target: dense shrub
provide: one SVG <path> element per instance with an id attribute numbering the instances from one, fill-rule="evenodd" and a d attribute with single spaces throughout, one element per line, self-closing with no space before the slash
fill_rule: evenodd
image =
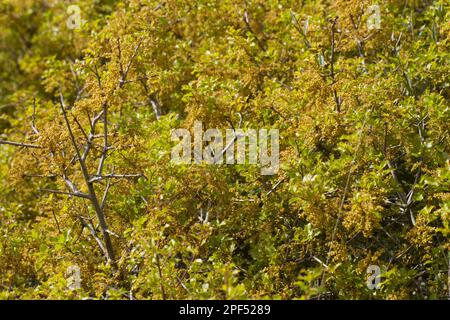
<path id="1" fill-rule="evenodd" d="M 0 298 L 217 299 L 258 298 L 301 299 L 442 299 L 448 292 L 450 200 L 450 119 L 450 2 L 385 0 L 375 4 L 367 0 L 312 1 L 276 0 L 218 1 L 82 0 L 72 3 L 60 0 L 2 0 L 0 10 L 0 251 Z M 195 121 L 202 121 L 205 128 L 257 128 L 274 128 L 280 131 L 280 169 L 276 175 L 264 176 L 257 165 L 176 165 L 170 161 L 173 128 L 192 128 Z M 377 290 L 367 288 L 368 266 L 380 266 L 382 282 Z M 81 288 L 72 291 L 67 285 L 71 265 L 80 268 Z M 379 26 L 371 24 L 377 12 L 378 5 L 381 20 Z"/>

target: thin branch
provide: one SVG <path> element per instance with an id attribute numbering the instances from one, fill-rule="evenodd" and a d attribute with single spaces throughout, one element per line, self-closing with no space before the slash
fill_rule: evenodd
<path id="1" fill-rule="evenodd" d="M 336 26 L 338 17 L 334 18 L 336 19 L 331 20 L 332 25 L 331 26 L 331 51 L 330 72 L 330 76 L 332 80 L 333 89 L 333 97 L 336 105 L 336 109 L 338 113 L 340 113 L 341 105 L 341 97 L 339 97 L 335 88 L 334 87 L 335 82 L 336 84 L 335 73 L 335 38 Z"/>
<path id="2" fill-rule="evenodd" d="M 91 131 L 87 139 L 85 148 L 84 152 L 82 156 L 82 161 L 84 162 L 86 159 L 90 150 L 92 143 L 94 138 L 99 137 L 95 135 L 95 126 L 102 116 L 104 112 L 104 110 L 103 109 L 100 113 L 91 120 L 89 113 L 88 114 L 89 122 L 91 127 Z"/>
<path id="3" fill-rule="evenodd" d="M 38 174 L 23 174 L 22 177 L 39 178 L 49 178 L 49 179 L 57 177 L 57 175 L 53 174 L 48 175 Z"/>
<path id="4" fill-rule="evenodd" d="M 156 253 L 156 261 L 159 275 L 160 279 L 160 288 L 162 295 L 162 299 L 165 300 L 166 300 L 166 295 L 164 286 L 163 281 L 163 277 L 161 268 L 160 263 L 159 253 Z"/>
<path id="5" fill-rule="evenodd" d="M 136 57 L 143 40 L 142 37 L 137 44 L 134 49 L 134 51 L 130 59 L 124 72 L 123 76 L 121 80 L 125 81 L 131 66 Z"/>
<path id="6" fill-rule="evenodd" d="M 89 182 L 90 178 L 86 164 L 82 158 L 69 122 L 65 108 L 65 106 L 61 88 L 60 89 L 60 103 L 65 122 L 68 130 L 70 139 L 73 146 L 76 152 L 78 161 L 80 165 L 81 169 L 87 188 L 88 188 L 89 198 L 93 206 L 100 224 L 102 234 L 105 242 L 106 254 L 107 258 L 112 264 L 113 268 L 116 268 L 115 255 L 110 236 L 107 231 L 108 229 L 105 218 L 104 213 L 100 206 L 93 184 Z"/>
<path id="7" fill-rule="evenodd" d="M 94 175 L 94 177 L 90 179 L 90 182 L 94 182 L 103 180 L 108 179 L 114 178 L 119 179 L 129 178 L 133 178 L 146 177 L 142 174 L 108 174 L 104 175 Z"/>
<path id="8" fill-rule="evenodd" d="M 62 232 L 57 218 L 55 213 L 53 209 L 51 210 L 52 212 L 52 214 L 56 224 L 59 234 L 63 233 Z"/>
<path id="9" fill-rule="evenodd" d="M 149 101 L 152 107 L 154 113 L 157 120 L 159 120 L 161 115 L 159 106 L 157 102 L 155 100 L 151 98 L 149 98 Z"/>
<path id="10" fill-rule="evenodd" d="M 68 186 L 72 191 L 74 193 L 79 193 L 78 189 L 76 187 L 72 182 L 66 175 L 66 173 L 64 173 L 63 176 L 64 181 L 65 181 Z"/>
<path id="11" fill-rule="evenodd" d="M 299 23 L 294 13 L 292 12 L 291 11 L 291 16 L 294 27 L 302 37 L 304 43 L 308 50 L 309 48 L 310 50 L 311 46 L 309 41 L 307 38 L 306 33 L 307 21 L 305 22 L 305 26 L 304 30 L 301 29 L 299 25 Z"/>
<path id="12" fill-rule="evenodd" d="M 108 125 L 107 120 L 108 122 L 107 115 L 107 104 L 105 101 L 103 104 L 103 112 L 104 126 L 103 135 L 104 141 L 103 148 L 100 160 L 97 171 L 97 175 L 100 176 L 102 173 L 105 160 L 106 160 L 108 148 Z"/>
<path id="13" fill-rule="evenodd" d="M 82 224 L 82 226 L 87 227 L 90 232 L 92 237 L 94 238 L 102 252 L 106 257 L 107 255 L 107 251 L 99 237 L 96 234 L 95 230 L 92 225 L 92 222 L 86 223 L 83 219 L 82 217 L 78 216 L 79 219 Z"/>
<path id="14" fill-rule="evenodd" d="M 255 38 L 259 48 L 263 51 L 267 51 L 266 47 L 265 46 L 253 30 L 250 25 L 249 17 L 247 11 L 246 12 L 245 10 L 243 19 L 249 32 L 252 33 Z"/>
<path id="15" fill-rule="evenodd" d="M 229 148 L 234 147 L 234 144 L 238 139 L 244 137 L 241 135 L 237 135 L 236 133 L 236 129 L 230 119 L 229 122 L 232 128 L 234 135 L 233 139 L 229 142 L 229 144 L 225 146 L 225 148 L 218 154 L 216 156 L 215 154 L 213 159 L 214 163 L 215 164 L 222 160 L 224 156 Z M 243 118 L 241 114 L 241 113 L 238 112 L 239 120 L 238 129 L 240 129 L 242 124 Z"/>
<path id="16" fill-rule="evenodd" d="M 34 148 L 42 148 L 41 146 L 33 144 L 23 143 L 10 141 L 2 140 L 0 138 L 0 144 L 10 145 L 15 146 L 21 147 Z"/>
<path id="17" fill-rule="evenodd" d="M 156 93 L 149 94 L 149 90 L 147 85 L 146 82 L 141 79 L 140 81 L 144 88 L 144 90 L 146 94 L 148 97 L 148 102 L 151 106 L 155 115 L 156 119 L 159 120 L 161 115 L 161 112 L 159 104 L 155 96 Z"/>
<path id="18" fill-rule="evenodd" d="M 328 265 L 323 262 L 318 258 L 316 256 L 312 256 L 313 259 L 319 263 L 326 269 L 330 268 L 328 266 Z"/>
<path id="19" fill-rule="evenodd" d="M 408 210 L 413 227 L 416 223 L 415 219 L 414 214 L 410 206 L 412 203 L 412 196 L 414 192 L 413 190 L 415 187 L 416 182 L 417 184 L 418 177 L 420 173 L 420 169 L 417 175 L 416 176 L 413 188 L 410 190 L 409 194 L 410 196 L 408 197 L 405 192 L 403 187 L 398 178 L 394 167 L 391 163 L 389 160 L 387 163 L 390 170 L 391 175 L 397 187 L 397 193 L 398 195 L 403 208 L 403 210 Z"/>
<path id="20" fill-rule="evenodd" d="M 277 189 L 277 187 L 286 179 L 284 178 L 283 178 L 277 182 L 272 188 L 271 190 L 267 192 L 266 196 L 268 196 Z"/>
<path id="21" fill-rule="evenodd" d="M 362 142 L 363 135 L 367 120 L 369 111 L 367 111 L 364 118 L 359 134 L 358 141 L 355 152 L 352 159 L 350 168 L 347 177 L 346 182 L 343 193 L 338 210 L 336 220 L 333 228 L 332 235 L 330 243 L 334 242 L 337 232 L 337 228 L 341 218 L 341 214 L 343 209 L 350 186 L 351 178 L 353 173 L 357 155 L 361 146 Z M 327 270 L 323 270 L 321 280 L 321 284 L 323 285 L 325 279 L 326 271 Z M 325 265 L 329 264 L 331 249 L 331 247 L 328 252 Z"/>
<path id="22" fill-rule="evenodd" d="M 47 189 L 39 189 L 39 191 L 47 192 L 57 194 L 67 195 L 77 197 L 88 199 L 90 199 L 90 198 L 89 194 L 84 193 L 80 192 L 76 193 L 71 192 L 67 192 L 59 190 Z"/>
<path id="23" fill-rule="evenodd" d="M 101 209 L 104 210 L 105 205 L 107 197 L 110 187 L 110 179 L 107 180 L 107 185 L 105 189 L 101 203 Z"/>
<path id="24" fill-rule="evenodd" d="M 121 77 L 122 80 L 124 77 L 124 72 L 123 65 L 121 59 L 122 61 L 121 45 L 120 41 L 120 37 L 117 37 L 117 41 L 118 55 L 118 60 L 119 66 Z"/>
<path id="25" fill-rule="evenodd" d="M 82 126 L 78 120 L 77 117 L 73 116 L 73 118 L 78 127 L 82 133 L 86 140 L 88 140 L 88 137 L 85 130 L 84 130 Z"/>

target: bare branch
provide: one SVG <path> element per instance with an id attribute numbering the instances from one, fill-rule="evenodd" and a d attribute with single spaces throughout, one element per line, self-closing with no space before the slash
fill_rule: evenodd
<path id="1" fill-rule="evenodd" d="M 96 232 L 92 225 L 92 222 L 86 223 L 81 216 L 78 216 L 79 219 L 83 226 L 87 228 L 90 232 L 92 237 L 94 238 L 102 252 L 106 257 L 107 255 L 107 251 L 104 246 L 102 242 L 98 237 L 96 234 Z"/>
<path id="2" fill-rule="evenodd" d="M 22 177 L 39 178 L 49 178 L 49 179 L 57 177 L 57 175 L 53 174 L 48 175 L 34 174 L 23 174 Z"/>
<path id="3" fill-rule="evenodd" d="M 406 194 L 403 187 L 398 178 L 394 167 L 391 163 L 392 162 L 388 161 L 388 166 L 390 170 L 391 175 L 397 187 L 397 193 L 399 197 L 400 201 L 402 205 L 402 210 L 407 210 L 409 213 L 412 225 L 414 226 L 416 223 L 413 210 L 410 207 L 412 203 L 412 198 L 414 191 L 415 185 L 417 182 L 418 178 L 420 175 L 420 169 L 419 171 L 416 175 L 415 181 L 413 186 L 407 196 Z"/>
<path id="4" fill-rule="evenodd" d="M 166 300 L 166 296 L 165 289 L 163 282 L 163 276 L 160 262 L 160 258 L 159 253 L 156 253 L 156 262 L 158 270 L 160 281 L 160 288 L 163 300 Z"/>
<path id="5" fill-rule="evenodd" d="M 82 133 L 86 140 L 88 140 L 88 137 L 85 130 L 84 130 L 82 126 L 78 120 L 74 115 L 73 118 L 78 127 Z"/>
<path id="6" fill-rule="evenodd" d="M 335 19 L 331 20 L 331 51 L 330 72 L 330 76 L 332 80 L 332 85 L 336 84 L 335 73 L 335 36 L 337 20 L 337 16 Z M 338 113 L 340 113 L 341 103 L 342 103 L 340 95 L 339 97 L 335 88 L 333 88 L 333 97 L 336 104 L 336 109 Z"/>
<path id="7" fill-rule="evenodd" d="M 120 79 L 120 87 L 124 85 L 122 84 L 125 84 L 126 78 L 130 69 L 131 66 L 137 55 L 139 49 L 142 43 L 142 38 L 141 38 L 135 47 L 132 55 L 129 60 L 126 68 L 124 72 L 123 70 L 121 81 Z"/>
<path id="8" fill-rule="evenodd" d="M 310 50 L 311 46 L 309 40 L 307 39 L 306 32 L 300 28 L 299 23 L 294 13 L 292 12 L 291 11 L 291 16 L 293 23 L 294 27 L 302 37 L 304 43 L 308 50 L 309 48 Z M 305 22 L 306 29 L 307 28 L 307 24 L 306 24 L 308 21 Z"/>
<path id="9" fill-rule="evenodd" d="M 100 206 L 103 211 L 104 209 L 104 205 L 105 207 L 106 200 L 110 187 L 110 180 L 108 179 L 106 188 L 105 189 L 104 194 L 102 199 L 101 204 Z"/>
<path id="10" fill-rule="evenodd" d="M 286 179 L 284 178 L 281 179 L 273 186 L 271 190 L 267 192 L 266 196 L 268 196 L 277 189 L 277 187 Z"/>
<path id="11" fill-rule="evenodd" d="M 113 267 L 116 268 L 115 255 L 110 236 L 107 231 L 108 229 L 103 211 L 98 200 L 93 184 L 90 182 L 90 178 L 86 164 L 82 157 L 81 157 L 79 149 L 76 143 L 75 138 L 70 125 L 65 108 L 63 96 L 60 87 L 60 103 L 65 122 L 68 130 L 70 139 L 74 148 L 76 152 L 78 161 L 80 165 L 81 169 L 86 185 L 88 189 L 89 196 L 88 198 L 93 206 L 97 216 L 105 243 L 106 253 L 107 259 L 111 262 Z"/>
<path id="12" fill-rule="evenodd" d="M 71 192 L 67 192 L 59 190 L 47 189 L 39 189 L 39 191 L 47 192 L 57 194 L 67 195 L 77 197 L 88 199 L 90 199 L 90 198 L 89 194 L 81 193 L 82 192 L 75 193 Z"/>
<path id="13" fill-rule="evenodd" d="M 89 122 L 91 127 L 91 131 L 88 138 L 87 139 L 85 148 L 84 152 L 82 156 L 82 161 L 84 162 L 86 159 L 90 150 L 94 138 L 100 137 L 96 135 L 95 134 L 95 126 L 102 116 L 104 112 L 104 110 L 103 109 L 100 113 L 91 120 L 91 119 L 88 112 L 88 114 Z"/>
<path id="14" fill-rule="evenodd" d="M 159 106 L 155 100 L 151 98 L 149 100 L 155 115 L 156 119 L 159 120 L 161 115 L 160 111 Z"/>
<path id="15" fill-rule="evenodd" d="M 55 213 L 53 209 L 52 210 L 51 209 L 52 213 L 54 219 L 59 233 L 61 234 L 62 232 L 57 218 Z"/>
<path id="16" fill-rule="evenodd" d="M 124 72 L 123 65 L 121 59 L 122 61 L 121 45 L 120 41 L 120 37 L 117 37 L 117 41 L 118 55 L 119 69 L 120 67 L 121 80 L 124 80 Z"/>
<path id="17" fill-rule="evenodd" d="M 72 191 L 74 193 L 79 193 L 78 189 L 76 187 L 72 182 L 66 175 L 64 172 L 63 178 L 66 183 Z"/>
<path id="18" fill-rule="evenodd" d="M 247 11 L 246 12 L 245 10 L 243 19 L 249 32 L 252 33 L 256 40 L 258 47 L 263 51 L 267 51 L 266 47 L 256 34 L 252 28 L 251 29 L 249 18 Z"/>
<path id="19" fill-rule="evenodd" d="M 2 140 L 0 138 L 0 144 L 10 145 L 15 146 L 21 147 L 34 148 L 42 148 L 41 146 L 33 144 L 23 143 L 10 141 Z"/>
<path id="20" fill-rule="evenodd" d="M 108 127 L 107 120 L 108 122 L 107 115 L 107 102 L 103 103 L 103 108 L 104 128 L 104 133 L 103 131 L 104 137 L 104 143 L 102 153 L 98 167 L 97 172 L 98 177 L 102 174 L 104 163 L 106 159 L 108 148 Z"/>
<path id="21" fill-rule="evenodd" d="M 133 178 L 146 177 L 142 174 L 106 174 L 108 175 L 103 175 L 97 176 L 99 175 L 94 175 L 94 177 L 90 179 L 90 182 L 94 182 L 107 179 L 114 178 L 120 179 L 127 178 Z"/>

